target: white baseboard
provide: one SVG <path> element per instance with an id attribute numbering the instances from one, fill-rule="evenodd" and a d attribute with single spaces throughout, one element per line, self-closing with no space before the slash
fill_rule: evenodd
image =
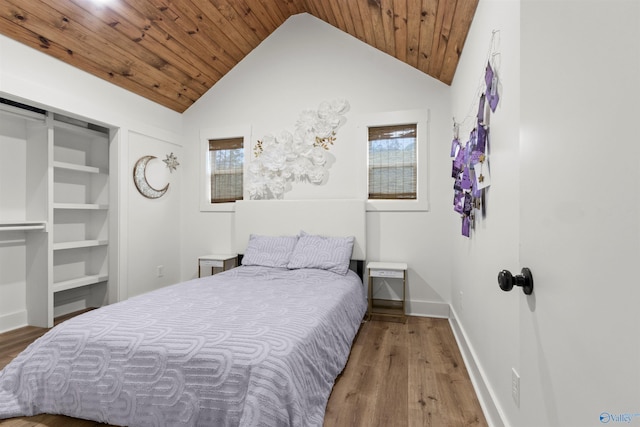
<path id="1" fill-rule="evenodd" d="M 450 305 L 444 302 L 426 301 L 417 301 L 413 300 L 406 302 L 406 308 L 405 310 L 407 315 L 426 317 L 445 318 L 450 318 Z"/>
<path id="2" fill-rule="evenodd" d="M 490 427 L 508 427 L 495 400 L 482 369 L 476 362 L 476 355 L 472 347 L 467 339 L 462 326 L 458 323 L 455 311 L 451 306 L 449 321 L 463 358 L 480 404 Z"/>
<path id="3" fill-rule="evenodd" d="M 15 312 L 0 316 L 0 333 L 1 333 L 16 329 L 27 325 L 27 313 L 26 309 L 21 311 Z"/>

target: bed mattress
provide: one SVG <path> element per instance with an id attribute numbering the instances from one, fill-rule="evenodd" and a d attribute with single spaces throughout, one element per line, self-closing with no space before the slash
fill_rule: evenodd
<path id="1" fill-rule="evenodd" d="M 360 278 L 351 271 L 344 275 L 317 269 L 292 270 L 277 268 L 243 266 L 220 274 L 167 287 L 83 314 L 58 325 L 28 347 L 0 373 L 0 418 L 35 415 L 41 413 L 60 414 L 118 425 L 141 426 L 322 426 L 327 402 L 335 380 L 346 364 L 353 340 L 366 310 L 366 294 Z"/>

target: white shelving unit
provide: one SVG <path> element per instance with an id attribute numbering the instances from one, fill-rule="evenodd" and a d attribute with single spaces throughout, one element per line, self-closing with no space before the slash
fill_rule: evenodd
<path id="1" fill-rule="evenodd" d="M 85 124 L 78 125 L 58 120 L 55 116 L 52 120 L 53 136 L 52 151 L 53 181 L 53 228 L 52 238 L 53 280 L 51 288 L 54 297 L 59 293 L 108 281 L 108 228 L 109 134 L 90 128 Z"/>
<path id="2" fill-rule="evenodd" d="M 2 100 L 0 104 L 0 269 L 6 274 L 0 275 L 0 285 L 9 295 L 5 300 L 21 298 L 21 292 L 26 293 L 27 322 L 32 326 L 53 327 L 53 317 L 79 301 L 88 306 L 102 305 L 109 300 L 109 187 L 110 177 L 109 158 L 110 134 L 108 129 L 78 120 Z M 0 300 L 0 312 L 7 311 Z"/>

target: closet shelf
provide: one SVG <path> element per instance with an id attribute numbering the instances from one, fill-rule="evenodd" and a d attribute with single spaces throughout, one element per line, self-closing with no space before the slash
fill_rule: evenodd
<path id="1" fill-rule="evenodd" d="M 53 123 L 55 129 L 59 129 L 68 131 L 75 134 L 80 135 L 84 137 L 90 136 L 103 138 L 108 140 L 108 136 L 106 133 L 98 131 L 98 130 L 83 126 L 80 124 L 71 124 L 54 118 Z"/>
<path id="2" fill-rule="evenodd" d="M 108 240 L 83 240 L 79 241 L 74 241 L 54 243 L 53 246 L 53 250 L 61 250 L 81 248 L 103 246 L 108 244 Z"/>
<path id="3" fill-rule="evenodd" d="M 54 209 L 78 210 L 107 210 L 109 205 L 97 204 L 93 204 L 71 203 L 54 203 L 53 206 Z"/>
<path id="4" fill-rule="evenodd" d="M 0 231 L 46 231 L 47 223 L 42 221 L 0 221 Z"/>
<path id="5" fill-rule="evenodd" d="M 55 282 L 53 284 L 53 291 L 54 293 L 77 288 L 103 282 L 108 280 L 108 275 L 89 275 L 81 277 L 63 281 Z"/>
<path id="6" fill-rule="evenodd" d="M 96 167 L 77 164 L 65 162 L 58 161 L 54 161 L 53 164 L 55 168 L 59 169 L 75 171 L 89 173 L 98 174 L 103 173 L 107 173 L 106 171 L 102 171 L 100 168 Z"/>

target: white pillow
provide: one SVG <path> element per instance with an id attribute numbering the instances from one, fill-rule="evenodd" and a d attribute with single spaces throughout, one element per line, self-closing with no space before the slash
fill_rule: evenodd
<path id="1" fill-rule="evenodd" d="M 313 268 L 322 269 L 345 275 L 349 268 L 355 238 L 353 236 L 345 237 L 332 237 L 313 235 L 301 232 L 288 264 L 288 269 Z"/>
<path id="2" fill-rule="evenodd" d="M 262 266 L 271 267 L 277 267 L 286 268 L 290 260 L 290 257 L 298 240 L 298 236 L 269 236 L 255 235 L 251 234 L 249 240 L 248 244 L 242 259 L 242 265 Z"/>

